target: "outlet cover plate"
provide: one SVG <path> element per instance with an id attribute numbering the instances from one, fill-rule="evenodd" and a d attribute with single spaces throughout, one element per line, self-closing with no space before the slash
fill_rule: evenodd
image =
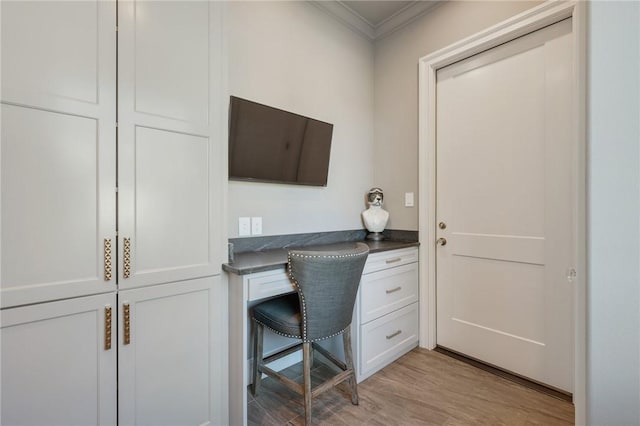
<path id="1" fill-rule="evenodd" d="M 238 222 L 238 235 L 241 236 L 247 236 L 251 235 L 251 224 L 250 217 L 239 217 Z"/>
<path id="2" fill-rule="evenodd" d="M 252 217 L 251 220 L 251 231 L 252 235 L 261 235 L 262 233 L 262 217 Z"/>
<path id="3" fill-rule="evenodd" d="M 414 205 L 414 193 L 412 192 L 408 192 L 406 193 L 405 194 L 405 207 L 413 207 Z"/>

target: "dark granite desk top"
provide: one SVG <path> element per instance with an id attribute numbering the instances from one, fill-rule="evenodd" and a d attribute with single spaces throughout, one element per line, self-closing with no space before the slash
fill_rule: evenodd
<path id="1" fill-rule="evenodd" d="M 222 265 L 222 269 L 227 272 L 239 275 L 244 275 L 259 272 L 284 268 L 287 263 L 287 254 L 289 250 L 294 248 L 282 248 L 269 250 L 239 253 L 235 254 L 234 262 L 230 264 L 226 263 Z M 404 248 L 420 246 L 418 242 L 404 241 L 392 241 L 385 240 L 381 241 L 361 241 L 369 246 L 370 253 L 374 253 Z M 355 241 L 339 243 L 302 247 L 299 249 L 306 250 L 336 250 L 349 248 L 355 246 Z"/>

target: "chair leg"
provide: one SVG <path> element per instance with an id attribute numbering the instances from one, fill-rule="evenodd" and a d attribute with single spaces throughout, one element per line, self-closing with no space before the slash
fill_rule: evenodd
<path id="1" fill-rule="evenodd" d="M 312 343 L 308 342 L 303 342 L 303 382 L 304 390 L 303 395 L 304 399 L 305 421 L 305 425 L 311 425 L 311 402 L 312 398 L 311 391 L 311 361 Z"/>
<path id="2" fill-rule="evenodd" d="M 350 386 L 351 392 L 351 400 L 353 405 L 359 405 L 359 399 L 357 389 L 357 384 L 353 362 L 353 358 L 351 342 L 351 329 L 349 326 L 343 333 L 343 342 L 344 346 L 345 358 L 347 369 L 351 370 L 352 373 L 350 378 L 348 380 Z"/>
<path id="3" fill-rule="evenodd" d="M 263 362 L 263 338 L 264 326 L 258 322 L 254 321 L 253 350 L 254 348 L 253 357 L 253 372 L 252 391 L 254 396 L 257 396 L 261 382 L 262 373 L 261 369 Z"/>

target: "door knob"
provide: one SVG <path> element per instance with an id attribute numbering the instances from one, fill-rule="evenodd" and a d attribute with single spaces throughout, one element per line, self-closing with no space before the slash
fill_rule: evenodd
<path id="1" fill-rule="evenodd" d="M 440 237 L 442 238 L 438 238 L 436 242 L 437 245 L 445 246 L 447 243 L 447 242 L 446 238 Z"/>

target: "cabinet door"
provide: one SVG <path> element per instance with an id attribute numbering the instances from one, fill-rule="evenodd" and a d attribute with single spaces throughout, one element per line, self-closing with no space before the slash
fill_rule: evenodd
<path id="1" fill-rule="evenodd" d="M 119 242 L 123 259 L 119 282 L 120 289 L 220 274 L 220 192 L 222 175 L 220 167 L 221 129 L 227 125 L 220 122 L 219 95 L 212 96 L 220 87 L 220 48 L 218 3 L 192 1 L 128 1 L 119 4 L 119 152 Z"/>
<path id="2" fill-rule="evenodd" d="M 223 373 L 220 363 L 226 343 L 214 330 L 225 320 L 218 316 L 213 307 L 214 300 L 219 299 L 220 283 L 219 277 L 197 279 L 119 292 L 119 322 L 120 326 L 119 349 L 119 425 L 200 425 L 225 423 L 216 401 L 225 401 L 226 386 L 221 386 L 224 381 L 218 382 Z"/>
<path id="3" fill-rule="evenodd" d="M 4 425 L 113 425 L 116 421 L 116 384 L 115 293 L 67 300 L 2 310 L 0 314 L 2 326 L 0 330 L 1 352 L 1 414 L 0 423 Z M 113 330 L 109 336 L 106 309 L 112 309 Z"/>
<path id="4" fill-rule="evenodd" d="M 110 279 L 105 257 L 115 252 L 115 68 L 115 2 L 1 2 L 2 53 L 1 116 L 1 252 L 0 278 L 1 306 L 6 307 L 111 291 L 115 290 L 115 265 Z M 108 248 L 107 239 L 114 247 Z"/>

